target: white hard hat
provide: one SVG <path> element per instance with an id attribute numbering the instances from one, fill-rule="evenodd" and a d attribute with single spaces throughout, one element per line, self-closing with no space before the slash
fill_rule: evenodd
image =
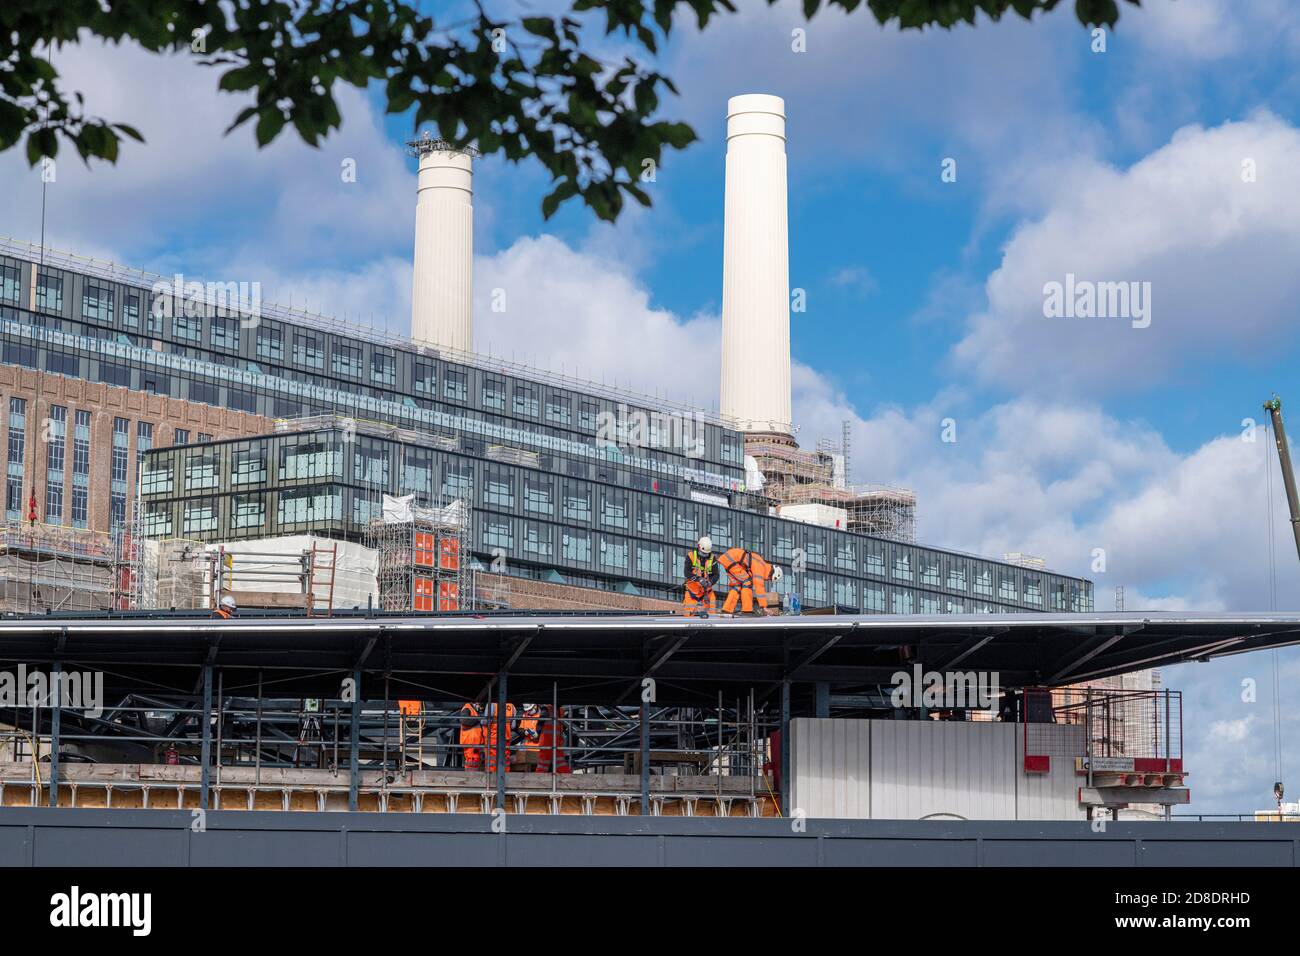
<path id="1" fill-rule="evenodd" d="M 773 581 L 777 581 L 781 579 L 783 575 L 783 572 L 780 566 L 774 566 L 771 576 Z"/>
<path id="2" fill-rule="evenodd" d="M 711 553 L 712 549 L 712 542 L 709 536 L 706 535 L 699 538 L 697 546 L 699 551 L 706 553 Z"/>
<path id="3" fill-rule="evenodd" d="M 219 603 L 221 607 L 230 608 L 236 608 L 236 602 L 232 595 L 227 594 L 222 596 Z"/>

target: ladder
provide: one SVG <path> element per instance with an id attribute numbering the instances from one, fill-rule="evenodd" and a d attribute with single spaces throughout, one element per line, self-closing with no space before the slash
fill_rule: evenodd
<path id="1" fill-rule="evenodd" d="M 306 583 L 306 613 L 308 617 L 332 616 L 337 564 L 337 542 L 332 543 L 330 547 L 323 547 L 314 540 L 308 558 L 309 564 Z M 318 587 L 323 588 L 323 593 L 318 597 Z M 318 602 L 323 602 L 324 607 L 318 606 Z"/>

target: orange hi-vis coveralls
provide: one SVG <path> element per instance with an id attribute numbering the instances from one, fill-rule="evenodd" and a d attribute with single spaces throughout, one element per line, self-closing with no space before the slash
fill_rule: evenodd
<path id="1" fill-rule="evenodd" d="M 537 743 L 538 751 L 538 760 L 535 770 L 539 772 L 548 773 L 552 771 L 552 763 L 554 763 L 554 773 L 567 774 L 571 772 L 563 745 L 565 729 L 562 723 L 555 719 L 553 707 L 546 705 L 538 727 L 539 734 Z"/>
<path id="2" fill-rule="evenodd" d="M 461 719 L 458 738 L 461 749 L 463 765 L 466 770 L 478 770 L 482 769 L 484 733 L 480 713 L 477 706 L 473 702 L 464 704 L 460 712 Z"/>
<path id="3" fill-rule="evenodd" d="M 693 611 L 703 604 L 705 611 L 713 611 L 717 608 L 714 589 L 719 576 L 717 564 L 712 553 L 701 558 L 697 550 L 692 550 L 686 556 L 683 566 L 683 575 L 686 580 L 683 601 L 683 608 Z"/>
<path id="4" fill-rule="evenodd" d="M 723 613 L 734 613 L 738 601 L 744 613 L 754 613 L 755 596 L 764 612 L 767 607 L 766 583 L 772 575 L 773 566 L 757 553 L 736 547 L 729 549 L 719 557 L 719 564 L 728 574 L 730 589 L 723 607 Z"/>
<path id="5" fill-rule="evenodd" d="M 497 767 L 497 706 L 495 702 L 486 707 L 484 712 L 487 771 L 494 774 Z M 505 711 L 504 762 L 505 769 L 509 770 L 512 757 L 510 744 L 515 730 L 515 706 L 507 702 Z"/>

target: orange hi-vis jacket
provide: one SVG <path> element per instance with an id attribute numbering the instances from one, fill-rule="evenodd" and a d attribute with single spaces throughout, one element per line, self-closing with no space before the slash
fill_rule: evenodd
<path id="1" fill-rule="evenodd" d="M 482 747 L 485 736 L 478 707 L 473 703 L 466 703 L 461 709 L 461 720 L 458 741 L 462 749 L 463 764 L 466 770 L 479 770 L 482 766 Z"/>
<path id="2" fill-rule="evenodd" d="M 773 566 L 757 553 L 736 547 L 727 550 L 719 559 L 719 564 L 728 574 L 730 589 L 723 607 L 725 613 L 733 613 L 739 600 L 743 613 L 751 613 L 754 609 L 754 600 L 757 596 L 759 607 L 767 608 L 766 584 L 773 572 Z"/>
<path id="3" fill-rule="evenodd" d="M 539 724 L 538 751 L 538 760 L 535 771 L 546 773 L 552 772 L 552 763 L 556 773 L 566 774 L 571 772 L 563 745 L 564 735 L 564 726 L 553 716 L 554 710 L 550 705 L 546 705 Z"/>
<path id="4" fill-rule="evenodd" d="M 694 608 L 703 603 L 708 610 L 713 610 L 716 605 L 714 590 L 718 577 L 718 566 L 712 553 L 702 560 L 696 550 L 692 550 L 686 556 L 683 566 L 685 580 L 683 602 L 683 608 Z"/>

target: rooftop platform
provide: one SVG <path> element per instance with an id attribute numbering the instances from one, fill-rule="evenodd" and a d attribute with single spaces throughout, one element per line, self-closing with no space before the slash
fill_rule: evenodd
<path id="1" fill-rule="evenodd" d="M 273 615 L 220 621 L 192 613 L 46 615 L 0 619 L 0 666 L 62 663 L 105 671 L 106 692 L 194 692 L 196 670 L 208 665 L 226 672 L 226 690 L 255 681 L 255 671 L 274 677 L 278 694 L 326 697 L 337 692 L 340 673 L 359 673 L 366 696 L 379 676 L 388 673 L 451 697 L 474 699 L 493 676 L 508 673 L 513 696 L 591 704 L 627 702 L 631 689 L 648 676 L 657 682 L 657 702 L 691 704 L 755 690 L 764 695 L 784 683 L 826 684 L 833 694 L 891 682 L 893 674 L 919 663 L 926 671 L 995 671 L 1003 688 L 1062 685 L 1100 677 L 1300 643 L 1300 613 L 1115 613 L 934 616 L 816 615 L 751 618 L 660 616 L 625 614 L 338 615 L 325 620 Z"/>

